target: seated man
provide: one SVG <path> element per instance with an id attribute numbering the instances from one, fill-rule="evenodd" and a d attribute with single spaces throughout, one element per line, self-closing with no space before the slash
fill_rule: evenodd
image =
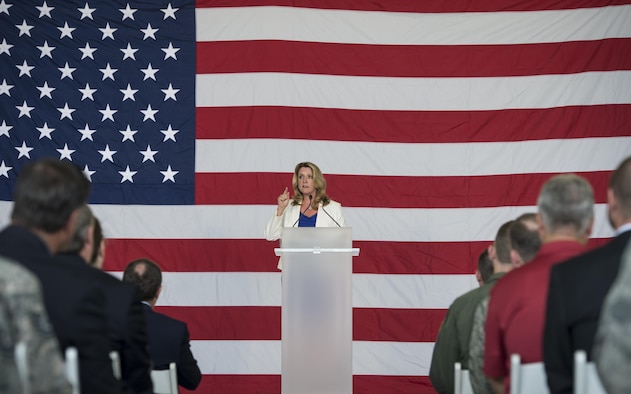
<path id="1" fill-rule="evenodd" d="M 162 289 L 162 276 L 160 268 L 157 264 L 147 259 L 141 259 L 131 262 L 126 268 L 123 275 L 123 282 L 131 283 L 139 289 L 143 305 L 147 327 L 149 354 L 153 363 L 153 369 L 166 369 L 170 362 L 175 362 L 177 367 L 177 377 L 179 385 L 189 390 L 195 390 L 201 381 L 201 372 L 193 355 L 190 348 L 190 337 L 186 323 L 169 317 L 153 310 Z"/>
<path id="2" fill-rule="evenodd" d="M 100 288 L 104 292 L 106 299 L 106 314 L 111 332 L 114 348 L 119 353 L 121 369 L 121 380 L 123 392 L 132 392 L 136 394 L 149 394 L 153 392 L 150 371 L 150 360 L 147 348 L 147 340 L 145 319 L 138 292 L 134 286 L 122 282 L 113 276 L 94 267 L 90 263 L 96 251 L 104 246 L 98 222 L 87 205 L 83 205 L 78 212 L 76 229 L 70 242 L 57 257 L 60 262 L 76 267 L 84 272 L 90 279 L 94 287 Z M 97 225 L 99 229 L 97 239 Z"/>

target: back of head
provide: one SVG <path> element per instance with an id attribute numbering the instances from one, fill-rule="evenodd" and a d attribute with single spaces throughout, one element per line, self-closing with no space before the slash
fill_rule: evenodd
<path id="1" fill-rule="evenodd" d="M 105 254 L 101 249 L 104 238 L 103 231 L 100 222 L 98 218 L 94 217 L 94 222 L 93 241 L 95 246 L 90 257 L 90 261 L 87 263 L 100 269 L 99 264 L 99 254 Z"/>
<path id="2" fill-rule="evenodd" d="M 552 177 L 545 183 L 539 195 L 538 202 L 538 209 L 542 219 L 544 229 L 548 234 L 553 234 L 562 229 L 572 228 L 577 236 L 582 236 L 587 233 L 593 220 L 594 210 L 594 196 L 592 187 L 586 179 L 575 174 L 560 174 Z"/>
<path id="3" fill-rule="evenodd" d="M 493 263 L 489 255 L 488 248 L 485 248 L 483 252 L 480 255 L 478 261 L 478 270 L 482 283 L 487 283 L 490 277 L 493 275 L 494 271 Z"/>
<path id="4" fill-rule="evenodd" d="M 510 254 L 511 246 L 509 235 L 509 230 L 514 221 L 511 220 L 503 224 L 498 230 L 494 243 L 495 248 L 496 252 L 496 257 L 499 262 L 503 264 L 511 264 L 511 258 Z"/>
<path id="5" fill-rule="evenodd" d="M 537 228 L 529 228 L 525 220 L 516 220 L 510 228 L 509 231 L 509 237 L 512 248 L 519 254 L 524 263 L 532 260 L 537 253 L 542 243 Z"/>
<path id="6" fill-rule="evenodd" d="M 149 301 L 155 299 L 162 284 L 162 274 L 159 266 L 154 262 L 148 259 L 138 259 L 128 264 L 124 271 L 122 280 L 135 286 L 138 290 L 143 301 Z"/>
<path id="7" fill-rule="evenodd" d="M 79 209 L 79 213 L 77 216 L 76 227 L 71 239 L 67 246 L 64 248 L 63 252 L 77 254 L 84 248 L 90 227 L 93 226 L 95 219 L 90 208 L 86 205 L 84 205 Z"/>
<path id="8" fill-rule="evenodd" d="M 66 225 L 72 213 L 86 202 L 90 189 L 90 183 L 78 167 L 67 161 L 61 161 L 54 159 L 43 159 L 26 164 L 19 175 L 14 191 L 14 204 L 12 214 L 12 220 L 16 224 L 48 233 L 55 233 Z"/>
<path id="9" fill-rule="evenodd" d="M 631 220 L 631 156 L 622 162 L 612 174 L 609 183 L 609 189 L 611 189 L 617 201 L 618 206 L 625 222 Z"/>

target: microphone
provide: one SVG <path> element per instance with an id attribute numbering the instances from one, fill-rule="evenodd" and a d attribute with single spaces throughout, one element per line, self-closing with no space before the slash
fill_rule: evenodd
<path id="1" fill-rule="evenodd" d="M 312 199 L 313 198 L 311 194 L 309 194 L 309 198 L 310 202 L 309 206 L 302 212 L 300 213 L 302 214 L 306 213 L 309 208 L 311 207 L 311 203 Z M 298 218 L 296 221 L 292 226 L 294 228 L 299 221 L 300 217 L 300 214 Z"/>
<path id="2" fill-rule="evenodd" d="M 325 207 L 322 207 L 322 211 L 324 211 L 335 223 L 338 227 L 342 227 L 341 226 L 327 211 L 323 208 Z"/>

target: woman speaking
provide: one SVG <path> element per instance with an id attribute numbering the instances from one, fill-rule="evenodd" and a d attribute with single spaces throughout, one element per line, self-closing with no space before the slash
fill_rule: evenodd
<path id="1" fill-rule="evenodd" d="M 326 182 L 319 168 L 311 162 L 301 162 L 296 165 L 293 176 L 292 183 L 294 194 L 292 199 L 287 188 L 277 197 L 277 206 L 275 214 L 268 222 L 265 229 L 265 239 L 272 241 L 281 238 L 282 227 L 345 227 L 341 204 L 329 198 L 326 193 Z"/>

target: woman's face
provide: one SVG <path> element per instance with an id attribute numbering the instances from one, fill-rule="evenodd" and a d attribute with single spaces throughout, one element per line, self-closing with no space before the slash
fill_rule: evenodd
<path id="1" fill-rule="evenodd" d="M 307 167 L 303 167 L 298 170 L 297 184 L 299 191 L 305 196 L 310 194 L 315 198 L 315 191 L 313 175 L 311 168 Z"/>

